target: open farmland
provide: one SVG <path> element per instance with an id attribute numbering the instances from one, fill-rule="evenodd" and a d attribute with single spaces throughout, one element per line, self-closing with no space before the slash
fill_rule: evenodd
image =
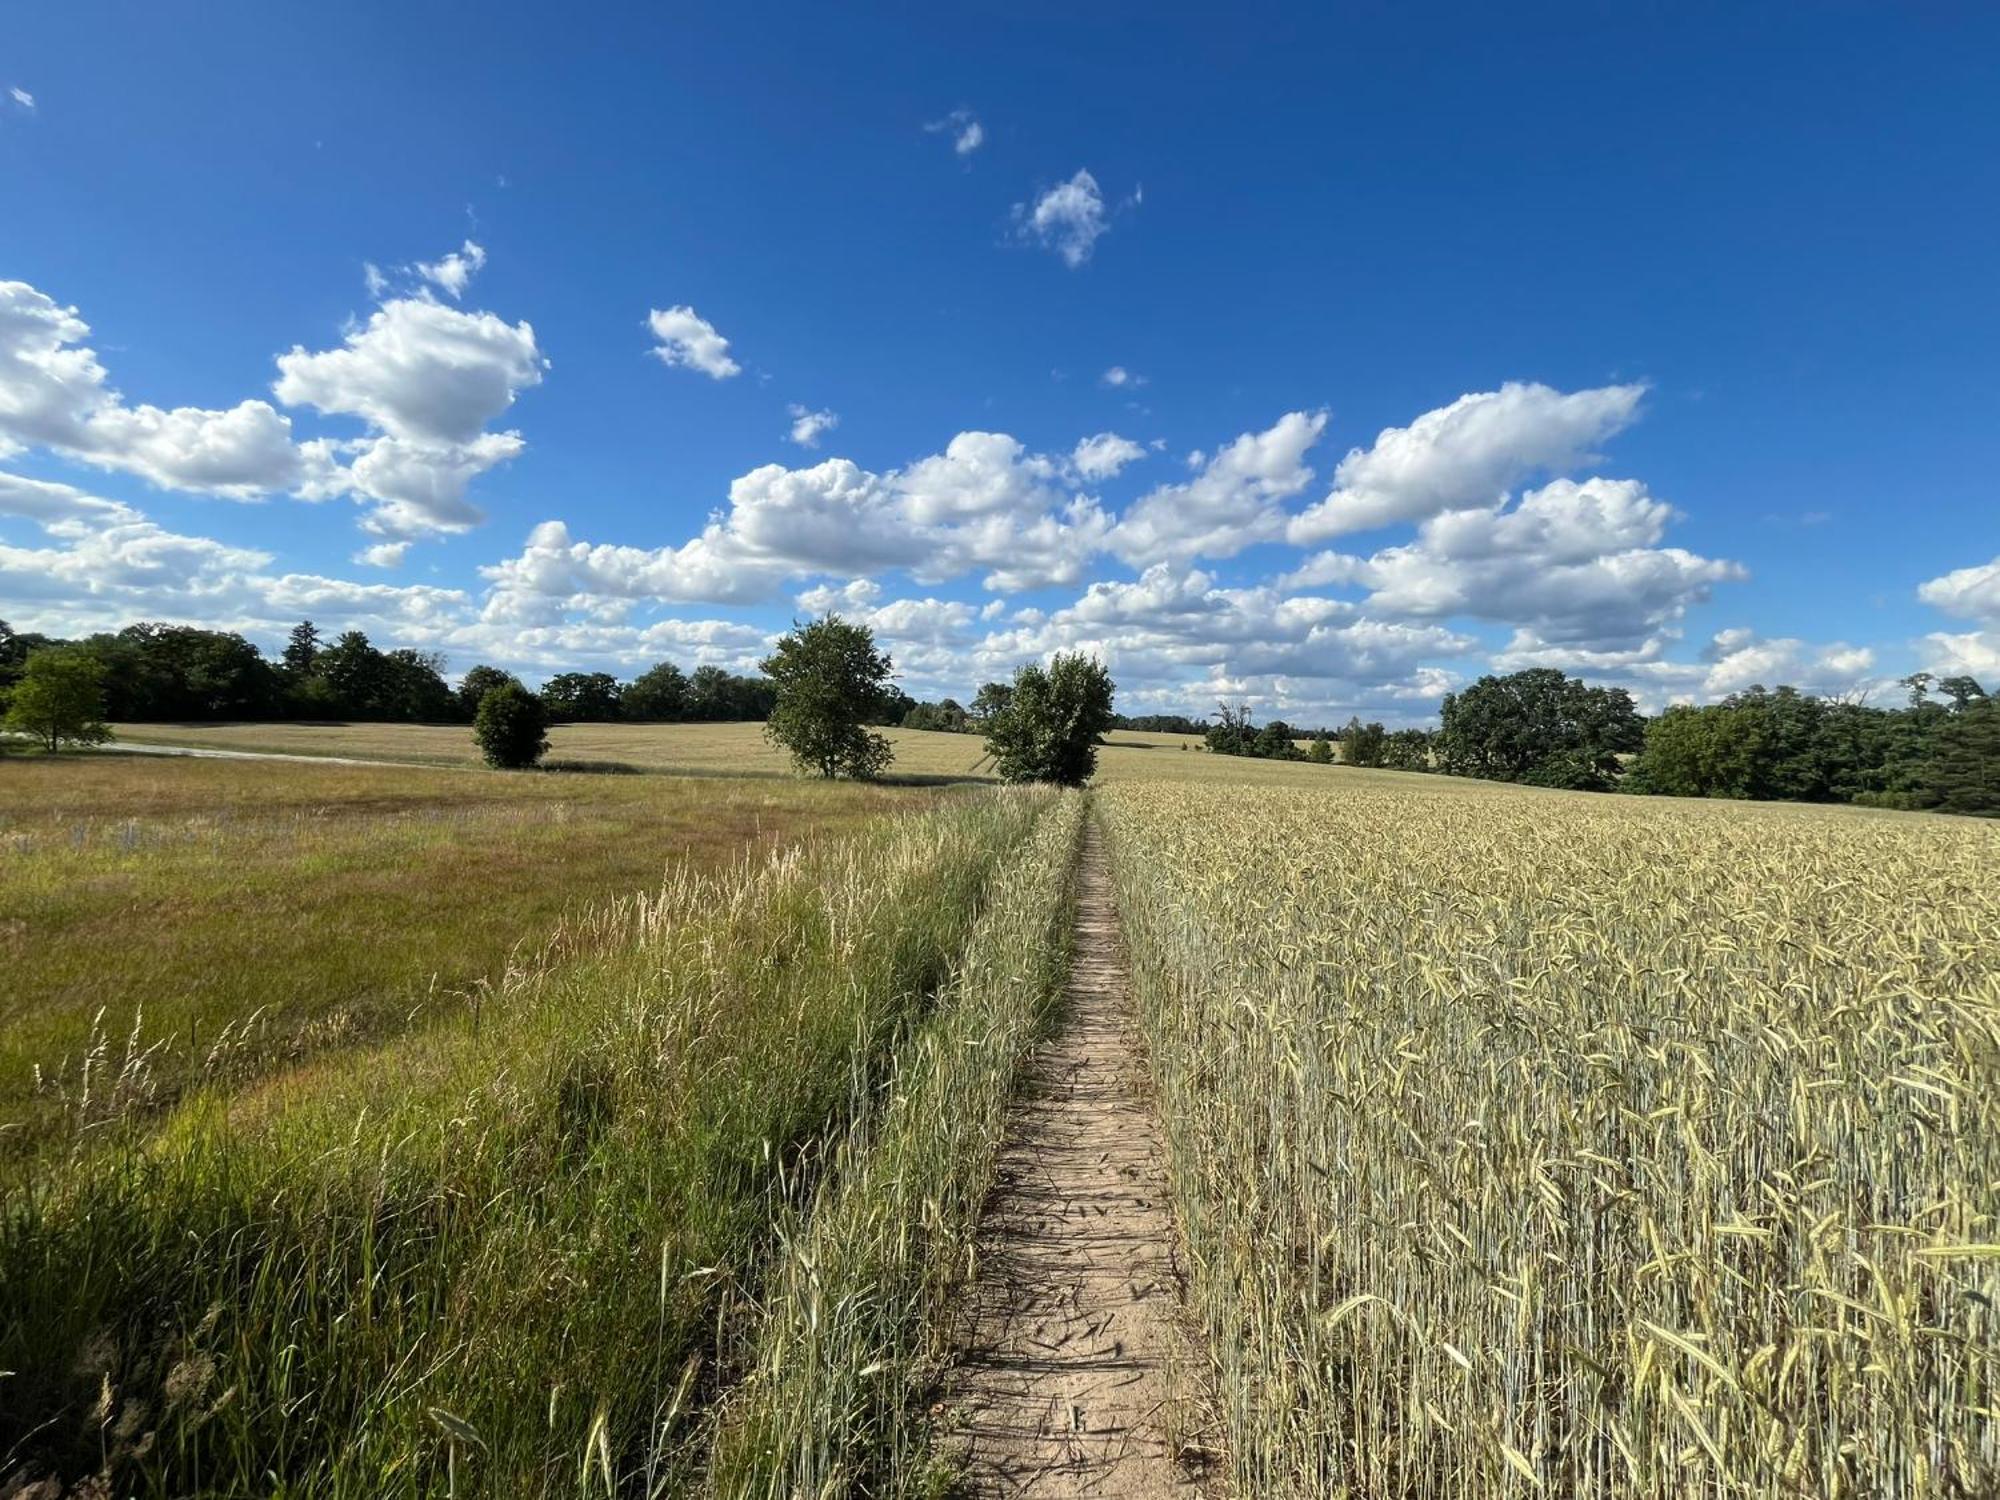
<path id="1" fill-rule="evenodd" d="M 194 1093 L 145 1135 L 115 1134 L 66 1163 L 36 1162 L 10 1191 L 0 1235 L 0 1446 L 14 1475 L 117 1476 L 120 1487 L 175 1492 L 356 1494 L 678 1492 L 723 1444 L 730 1471 L 779 1495 L 789 1462 L 729 1434 L 805 1425 L 840 1436 L 872 1384 L 836 1406 L 816 1385 L 774 1390 L 742 1410 L 716 1399 L 729 1377 L 796 1317 L 817 1276 L 762 1306 L 748 1297 L 769 1262 L 801 1238 L 816 1191 L 847 1226 L 838 1245 L 868 1284 L 933 1285 L 925 1244 L 966 1229 L 979 1200 L 977 1150 L 1054 993 L 1080 799 L 1009 791 L 963 798 L 715 872 L 680 866 L 649 894 L 598 908 L 589 944 L 543 953 L 490 995 L 484 1010 L 269 1076 Z M 870 1318 L 869 1334 L 917 1350 L 926 1330 L 891 1307 Z M 897 1165 L 887 1179 L 862 1175 L 886 1151 Z M 851 1340 L 833 1355 L 837 1371 L 859 1367 Z"/>
<path id="2" fill-rule="evenodd" d="M 1216 1496 L 1982 1497 L 1994 1492 L 2000 1056 L 2000 827 L 1859 810 L 1660 802 L 1182 752 L 1171 737 L 1113 735 L 1096 793 L 781 782 L 769 776 L 594 776 L 111 756 L 9 762 L 8 936 L 38 990 L 9 986 L 4 1021 L 15 1132 L 0 1241 L 0 1482 L 50 1480 L 156 1494 L 931 1496 L 1052 1472 L 1080 1493 L 1136 1455 Z M 755 725 L 606 729 L 621 745 L 752 753 Z M 78 1071 L 95 1002 L 147 1008 L 137 1068 L 112 1024 L 86 1104 Z M 1173 1277 L 1097 1275 L 1115 1265 L 1176 1264 L 1184 1277 L 1186 1333 L 1172 1330 Z M 977 751 L 971 737 L 902 733 L 913 758 Z M 1097 1070 L 1136 1085 L 1094 1128 Z M 144 1050 L 155 1025 L 231 1044 Z M 991 1371 L 1020 1367 L 1022 1384 L 996 1405 Z"/>
<path id="3" fill-rule="evenodd" d="M 1505 793 L 1449 798 L 1416 781 L 1315 794 L 1126 784 L 1103 794 L 1200 1323 L 1211 1340 L 1233 1493 L 1260 1496 L 1976 1496 L 1996 1493 L 2000 1273 L 2000 831 L 1977 823 Z"/>
<path id="4" fill-rule="evenodd" d="M 549 763 L 686 774 L 790 778 L 795 774 L 788 754 L 766 738 L 762 723 L 689 723 L 681 724 L 563 724 L 550 729 Z M 116 726 L 120 742 L 204 749 L 404 761 L 469 767 L 478 764 L 477 750 L 465 725 L 296 723 L 237 723 L 233 724 L 136 724 Z M 1114 730 L 1100 747 L 1097 780 L 1102 783 L 1135 779 L 1220 780 L 1233 784 L 1325 786 L 1333 768 L 1315 764 L 1210 755 L 1196 736 Z M 889 778 L 917 782 L 994 781 L 992 764 L 981 736 L 892 727 L 880 730 L 895 750 Z M 1407 784 L 1403 774 L 1346 767 L 1338 775 L 1391 787 Z M 1453 780 L 1433 783 L 1444 794 L 1488 792 L 1487 783 Z"/>
<path id="5" fill-rule="evenodd" d="M 243 1077 L 327 1046 L 362 1041 L 468 1005 L 540 948 L 587 941 L 590 913 L 612 899 L 654 889 L 680 868 L 710 868 L 923 800 L 924 794 L 854 786 L 723 782 L 700 786 L 655 778 L 496 775 L 335 765 L 104 756 L 11 758 L 0 772 L 0 1116 L 9 1124 L 0 1151 L 11 1154 L 56 1132 L 169 1098 L 197 1077 Z"/>

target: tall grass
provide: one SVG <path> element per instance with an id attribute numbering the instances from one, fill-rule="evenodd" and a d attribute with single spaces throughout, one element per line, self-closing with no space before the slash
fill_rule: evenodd
<path id="1" fill-rule="evenodd" d="M 1014 1079 L 1054 1013 L 1068 969 L 1076 851 L 1084 800 L 1072 794 L 1018 853 L 971 937 L 937 1010 L 898 1054 L 883 1108 L 858 1112 L 808 1215 L 797 1216 L 784 1231 L 785 1248 L 764 1293 L 751 1373 L 721 1410 L 709 1488 L 729 1500 L 916 1493 L 933 1479 L 921 1401 L 942 1367 L 949 1310 L 967 1277 L 978 1216 L 991 1179 Z"/>
<path id="2" fill-rule="evenodd" d="M 0 779 L 0 1163 L 58 1140 L 82 1120 L 106 1118 L 102 1072 L 139 1058 L 146 1095 L 161 1106 L 220 1070 L 237 1079 L 462 1013 L 484 990 L 613 897 L 657 886 L 669 867 L 723 867 L 745 854 L 922 804 L 928 794 L 860 786 L 529 775 L 67 755 L 20 759 Z M 125 1118 L 135 1072 L 110 1118 Z"/>
<path id="3" fill-rule="evenodd" d="M 606 915 L 623 933 L 539 969 L 517 969 L 471 1019 L 320 1061 L 245 1090 L 188 1099 L 143 1148 L 100 1150 L 32 1173 L 0 1203 L 0 1372 L 0 1471 L 101 1480 L 117 1494 L 505 1495 L 672 1492 L 700 1464 L 692 1415 L 714 1391 L 714 1353 L 849 1118 L 888 1076 L 891 1054 L 951 974 L 994 876 L 1050 804 L 1048 796 L 1007 792 L 965 801 L 719 875 L 679 871 L 658 894 Z"/>
<path id="4" fill-rule="evenodd" d="M 1216 1360 L 1234 1491 L 1255 1496 L 1452 1497 L 1986 1497 L 2000 1485 L 2000 831 L 1963 823 L 1537 796 L 1460 798 L 1369 789 L 1313 795 L 1129 786 L 1104 794 L 1144 1028 L 1160 1087 L 1177 1208 L 1190 1246 L 1194 1296 Z"/>

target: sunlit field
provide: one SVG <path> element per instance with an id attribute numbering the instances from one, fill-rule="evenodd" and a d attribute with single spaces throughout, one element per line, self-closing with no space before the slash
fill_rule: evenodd
<path id="1" fill-rule="evenodd" d="M 942 1496 L 953 1482 L 939 1390 L 1010 1105 L 1033 1049 L 1059 1025 L 1084 821 L 1104 823 L 1186 1270 L 1200 1439 L 1216 1494 L 1421 1500 L 1543 1496 L 1968 1497 L 2000 1493 L 1995 1384 L 2000 1377 L 2000 826 L 1973 820 L 1828 808 L 1636 799 L 1207 754 L 1172 736 L 1113 734 L 1090 797 L 987 785 L 977 737 L 894 731 L 908 783 L 868 786 L 796 777 L 754 724 L 559 729 L 557 754 L 645 774 L 508 774 L 474 768 L 462 728 L 244 725 L 172 732 L 222 747 L 448 761 L 380 766 L 115 755 L 19 756 L 0 764 L 0 1372 L 0 1474 L 136 1494 Z"/>
<path id="2" fill-rule="evenodd" d="M 1970 820 L 1869 818 L 1847 811 L 1496 792 L 1455 798 L 1414 777 L 1394 789 L 1335 781 L 1324 793 L 1124 783 L 1102 793 L 1199 1318 L 1210 1340 L 1232 1493 L 1249 1496 L 1975 1497 L 2000 1492 L 2000 829 Z"/>
<path id="3" fill-rule="evenodd" d="M 1081 799 L 1019 790 L 940 798 L 902 792 L 904 812 L 742 861 L 681 861 L 571 922 L 588 940 L 523 949 L 477 1008 L 253 1078 L 206 1078 L 162 1116 L 133 1118 L 112 1100 L 95 1141 L 22 1160 L 0 1215 L 0 1448 L 13 1472 L 101 1483 L 103 1492 L 363 1495 L 685 1493 L 717 1464 L 741 1493 L 789 1494 L 793 1437 L 842 1464 L 911 1446 L 901 1393 L 919 1381 L 937 1331 L 922 1315 L 941 1289 L 931 1254 L 968 1236 L 1013 1072 L 1055 993 Z M 585 800 L 558 833 L 583 833 L 594 816 L 633 820 L 656 855 L 686 830 L 643 800 L 665 796 L 678 815 L 751 821 L 771 785 L 607 779 L 601 808 L 569 778 L 506 778 L 504 834 L 538 837 L 537 798 Z M 493 809 L 466 790 L 436 858 L 414 799 L 384 795 L 419 831 L 350 821 L 346 834 L 389 843 L 415 877 L 450 885 Z M 814 1300 L 829 1283 L 875 1292 L 866 1320 L 828 1321 Z M 855 812 L 854 792 L 784 788 L 808 819 Z M 268 776 L 274 789 L 296 768 L 168 764 L 146 775 Z M 417 956 L 458 935 L 415 941 L 376 914 L 368 932 Z M 799 1326 L 831 1378 L 796 1379 Z M 439 807 L 479 778 L 440 773 Z M 153 787 L 148 815 L 166 819 L 175 793 Z M 80 769 L 92 777 L 130 769 L 107 759 Z M 367 781 L 336 771 L 352 798 Z"/>
<path id="4" fill-rule="evenodd" d="M 349 1044 L 466 1008 L 541 947 L 586 941 L 579 919 L 609 899 L 655 889 L 675 871 L 758 858 L 778 844 L 921 803 L 933 793 L 851 786 L 722 781 L 700 785 L 654 777 L 510 776 L 479 772 L 127 756 L 14 757 L 0 764 L 0 1114 L 0 1156 L 144 1101 L 157 1105 L 196 1077 L 242 1077 L 331 1045 Z"/>
<path id="5" fill-rule="evenodd" d="M 550 731 L 549 763 L 654 772 L 789 777 L 796 774 L 786 753 L 766 739 L 761 723 L 558 725 Z M 479 761 L 469 728 L 451 725 L 246 723 L 213 725 L 115 725 L 120 741 L 191 747 L 409 761 L 471 766 Z M 1099 752 L 1098 782 L 1150 779 L 1223 780 L 1236 783 L 1325 786 L 1330 774 L 1403 785 L 1408 774 L 1208 754 L 1197 737 L 1113 730 Z M 994 780 L 992 767 L 980 735 L 891 728 L 883 730 L 896 752 L 888 777 L 924 781 Z M 1477 783 L 1452 782 L 1447 790 L 1483 790 Z"/>

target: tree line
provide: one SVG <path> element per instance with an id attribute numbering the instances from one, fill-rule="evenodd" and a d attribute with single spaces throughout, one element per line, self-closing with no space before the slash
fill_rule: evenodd
<path id="1" fill-rule="evenodd" d="M 1335 735 L 1341 764 L 1475 777 L 1556 788 L 1666 796 L 1834 803 L 2000 817 L 2000 704 L 1971 676 L 1916 674 L 1901 681 L 1908 699 L 1898 708 L 1814 695 L 1789 686 L 1755 686 L 1705 706 L 1675 705 L 1648 719 L 1623 688 L 1592 686 L 1555 669 L 1533 669 L 1485 677 L 1442 700 L 1438 730 L 1397 729 L 1353 719 Z M 1255 727 L 1247 707 L 1224 704 L 1203 732 L 1212 753 L 1330 762 L 1335 758 L 1324 730 L 1299 749 L 1302 733 L 1280 719 Z"/>
<path id="2" fill-rule="evenodd" d="M 104 717 L 117 722 L 325 719 L 377 722 L 471 723 L 485 692 L 514 676 L 490 665 L 475 665 L 454 688 L 446 681 L 442 655 L 403 648 L 381 650 L 360 630 L 345 631 L 329 641 L 309 619 L 295 627 L 276 661 L 240 634 L 172 624 L 142 623 L 72 641 L 13 631 L 0 620 L 0 691 L 14 681 L 37 652 L 61 652 L 93 669 L 100 683 Z M 664 661 L 624 683 L 609 673 L 564 672 L 549 679 L 537 693 L 553 722 L 654 722 L 763 720 L 770 714 L 776 688 L 767 678 L 738 675 L 709 664 L 690 671 Z"/>
<path id="3" fill-rule="evenodd" d="M 498 667 L 477 665 L 453 688 L 437 654 L 377 648 L 358 630 L 326 642 L 310 620 L 297 625 L 276 662 L 239 634 L 148 622 L 70 642 L 0 628 L 0 682 L 9 728 L 56 745 L 104 739 L 106 721 L 314 718 L 475 723 L 495 690 L 509 690 L 491 714 L 495 764 L 532 764 L 546 748 L 545 727 L 562 722 L 765 721 L 803 766 L 830 775 L 877 776 L 891 761 L 881 725 L 984 734 L 1004 776 L 1064 780 L 1110 728 L 1200 730 L 1211 753 L 1333 763 L 1336 738 L 1343 764 L 1460 775 L 1560 788 L 1656 795 L 1839 803 L 2000 816 L 2000 704 L 1972 676 L 1906 677 L 1907 702 L 1895 708 L 1759 685 L 1706 706 L 1675 706 L 1646 719 L 1624 688 L 1593 686 L 1553 668 L 1486 676 L 1443 699 L 1438 730 L 1391 729 L 1354 718 L 1339 732 L 1303 732 L 1279 719 L 1256 727 L 1247 706 L 1224 704 L 1208 725 L 1174 715 L 1116 716 L 1109 676 L 1090 658 L 1065 656 L 981 688 L 971 703 L 918 703 L 891 683 L 891 663 L 866 628 L 829 615 L 785 635 L 754 677 L 663 662 L 625 682 L 608 673 L 559 673 L 534 692 Z M 1064 714 L 1075 722 L 1059 733 L 1048 716 Z"/>

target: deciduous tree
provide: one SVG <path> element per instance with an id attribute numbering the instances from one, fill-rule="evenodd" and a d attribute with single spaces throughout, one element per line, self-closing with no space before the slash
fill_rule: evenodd
<path id="1" fill-rule="evenodd" d="M 889 764 L 893 753 L 888 741 L 866 727 L 879 712 L 892 668 L 891 658 L 876 648 L 871 629 L 833 614 L 793 628 L 760 665 L 776 688 L 776 700 L 766 726 L 766 735 L 789 750 L 797 766 L 827 777 L 841 775 L 872 780 Z"/>

